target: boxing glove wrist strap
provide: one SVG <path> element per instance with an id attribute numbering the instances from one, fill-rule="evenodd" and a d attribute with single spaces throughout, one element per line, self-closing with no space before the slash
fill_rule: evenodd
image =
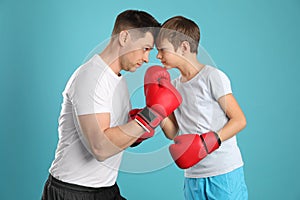
<path id="1" fill-rule="evenodd" d="M 147 132 L 150 132 L 149 128 L 150 129 L 155 129 L 159 124 L 162 120 L 162 117 L 157 113 L 153 110 L 151 108 L 145 107 L 142 111 L 138 113 L 135 119 L 135 121 L 137 121 L 139 125 L 143 127 Z"/>
<path id="2" fill-rule="evenodd" d="M 217 132 L 213 132 L 217 140 L 219 147 L 221 144 L 221 140 Z"/>
<path id="3" fill-rule="evenodd" d="M 219 148 L 220 144 L 221 146 L 221 142 L 220 138 L 216 132 L 211 132 L 213 131 L 209 132 L 205 134 L 200 135 L 200 137 L 204 145 L 205 149 L 208 154 Z"/>

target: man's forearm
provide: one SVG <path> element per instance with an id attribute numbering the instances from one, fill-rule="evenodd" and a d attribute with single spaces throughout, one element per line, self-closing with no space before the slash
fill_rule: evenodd
<path id="1" fill-rule="evenodd" d="M 85 116 L 80 116 L 78 117 L 80 125 L 81 130 L 81 134 L 83 134 L 85 140 L 88 144 L 90 150 L 97 160 L 102 161 L 120 152 L 132 144 L 141 135 L 145 132 L 143 128 L 134 120 L 126 124 L 120 126 L 112 127 L 111 128 L 107 125 L 103 129 L 99 124 L 95 116 L 96 115 L 87 115 Z"/>

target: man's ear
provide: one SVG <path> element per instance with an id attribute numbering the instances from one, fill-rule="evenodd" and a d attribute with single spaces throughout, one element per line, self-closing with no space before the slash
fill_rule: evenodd
<path id="1" fill-rule="evenodd" d="M 182 57 L 185 53 L 190 52 L 190 43 L 186 41 L 183 41 L 180 46 L 181 51 L 182 55 L 181 53 Z"/>
<path id="2" fill-rule="evenodd" d="M 119 42 L 121 46 L 125 46 L 128 41 L 129 41 L 130 37 L 129 32 L 126 30 L 122 31 L 121 31 L 119 35 Z"/>

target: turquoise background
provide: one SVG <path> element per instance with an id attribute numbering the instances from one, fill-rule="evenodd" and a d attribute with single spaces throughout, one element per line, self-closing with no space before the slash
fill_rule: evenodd
<path id="1" fill-rule="evenodd" d="M 300 176 L 299 133 L 300 92 L 299 83 L 300 63 L 299 59 L 300 33 L 300 1 L 296 0 L 281 1 L 277 0 L 260 1 L 216 0 L 207 1 L 199 0 L 138 1 L 134 0 L 120 1 L 86 1 L 0 0 L 0 89 L 1 93 L 0 104 L 1 142 L 0 146 L 1 164 L 1 186 L 0 199 L 10 200 L 21 199 L 31 200 L 39 199 L 48 173 L 48 169 L 53 159 L 57 141 L 57 120 L 62 99 L 61 94 L 68 79 L 93 48 L 109 37 L 116 15 L 126 9 L 140 9 L 150 12 L 161 22 L 175 15 L 183 15 L 192 19 L 200 25 L 202 33 L 201 43 L 219 68 L 226 72 L 231 79 L 234 93 L 247 117 L 248 125 L 238 136 L 239 143 L 245 163 L 245 174 L 249 192 L 249 199 L 255 200 L 284 199 L 294 200 L 300 199 L 299 180 Z M 170 199 L 177 200 L 183 199 L 183 172 L 172 163 L 160 169 L 151 172 L 135 174 L 121 171 L 118 180 L 122 194 L 130 200 Z M 150 146 L 158 146 L 170 143 L 161 134 L 156 138 L 160 143 L 149 141 L 134 151 L 147 151 Z"/>

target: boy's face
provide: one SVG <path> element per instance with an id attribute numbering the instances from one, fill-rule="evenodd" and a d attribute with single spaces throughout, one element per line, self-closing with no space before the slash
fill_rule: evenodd
<path id="1" fill-rule="evenodd" d="M 153 49 L 154 41 L 153 35 L 149 32 L 147 32 L 143 38 L 139 38 L 135 40 L 131 40 L 126 47 L 126 51 L 125 52 L 120 58 L 121 65 L 123 70 L 133 72 L 138 68 L 145 62 L 147 63 L 149 60 L 149 54 L 152 49 Z"/>
<path id="2" fill-rule="evenodd" d="M 176 68 L 181 59 L 177 48 L 177 51 L 175 51 L 174 47 L 167 39 L 163 39 L 160 43 L 156 45 L 158 52 L 156 57 L 159 59 L 166 69 Z"/>

